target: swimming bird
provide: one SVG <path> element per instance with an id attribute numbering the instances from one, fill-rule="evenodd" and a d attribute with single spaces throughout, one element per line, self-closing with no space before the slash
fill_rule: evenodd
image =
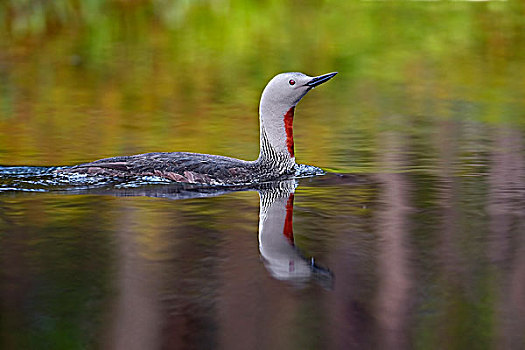
<path id="1" fill-rule="evenodd" d="M 310 90 L 334 77 L 338 72 L 330 73 L 314 77 L 298 72 L 280 73 L 270 80 L 263 91 L 260 101 L 259 111 L 260 121 L 260 150 L 259 157 L 253 161 L 247 161 L 223 156 L 184 152 L 158 152 L 127 156 L 121 156 L 102 159 L 58 170 L 59 173 L 98 175 L 117 177 L 144 176 L 156 176 L 183 183 L 195 183 L 213 185 L 230 185 L 247 184 L 291 178 L 295 175 L 298 166 L 295 161 L 293 130 L 294 111 L 297 104 Z"/>

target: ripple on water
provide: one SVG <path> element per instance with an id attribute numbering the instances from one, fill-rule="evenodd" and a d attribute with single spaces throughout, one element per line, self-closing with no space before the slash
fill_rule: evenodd
<path id="1" fill-rule="evenodd" d="M 195 184 L 187 184 L 175 183 L 169 179 L 153 176 L 139 176 L 122 178 L 88 174 L 66 173 L 55 171 L 66 167 L 5 166 L 4 166 L 0 170 L 0 193 L 19 192 L 52 192 L 84 193 L 88 191 L 93 194 L 98 190 L 102 190 L 109 195 L 113 191 L 117 195 L 132 195 L 127 192 L 135 190 L 144 191 L 147 187 L 149 191 L 156 187 L 154 193 L 159 193 L 159 185 L 170 188 L 166 191 L 162 190 L 163 195 L 185 198 L 189 197 L 215 195 L 234 190 L 241 190 L 249 186 L 249 184 L 241 186 L 207 186 Z M 324 175 L 324 171 L 318 167 L 301 164 L 297 164 L 295 178 L 301 178 Z"/>
<path id="2" fill-rule="evenodd" d="M 310 177 L 315 176 L 324 175 L 326 172 L 320 168 L 314 166 L 302 164 L 296 164 L 295 171 L 295 175 L 297 178 Z"/>

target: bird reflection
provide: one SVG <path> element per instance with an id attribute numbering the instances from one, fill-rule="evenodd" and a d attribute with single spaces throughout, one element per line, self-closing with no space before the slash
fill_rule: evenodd
<path id="1" fill-rule="evenodd" d="M 297 186 L 297 180 L 291 180 L 270 182 L 248 186 L 239 186 L 203 187 L 184 184 L 154 185 L 145 185 L 141 186 L 134 183 L 132 187 L 123 186 L 111 187 L 69 189 L 61 193 L 74 194 L 99 194 L 119 196 L 142 196 L 166 198 L 176 200 L 197 198 L 212 197 L 240 191 L 258 191 L 260 198 L 259 237 L 259 248 L 264 264 L 270 275 L 276 279 L 289 282 L 299 287 L 305 285 L 309 280 L 313 280 L 326 289 L 333 289 L 333 274 L 327 269 L 317 265 L 312 258 L 306 258 L 294 244 L 294 236 L 292 223 L 293 211 L 294 193 Z"/>
<path id="2" fill-rule="evenodd" d="M 306 258 L 295 245 L 292 220 L 293 216 L 293 205 L 296 182 L 292 180 L 274 183 L 258 190 L 260 197 L 259 233 L 259 249 L 264 265 L 272 277 L 279 280 L 289 282 L 294 285 L 301 286 L 310 280 L 314 280 L 325 288 L 331 289 L 333 285 L 333 275 L 328 269 L 316 265 L 313 258 Z"/>

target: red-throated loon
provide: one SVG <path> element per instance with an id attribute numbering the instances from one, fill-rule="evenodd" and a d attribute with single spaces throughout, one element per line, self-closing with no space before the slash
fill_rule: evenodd
<path id="1" fill-rule="evenodd" d="M 289 178 L 295 175 L 296 167 L 293 136 L 293 120 L 295 106 L 311 89 L 327 81 L 337 74 L 336 72 L 313 77 L 298 72 L 280 73 L 267 84 L 262 94 L 259 109 L 260 119 L 260 155 L 255 161 L 248 161 L 222 156 L 183 152 L 162 152 L 107 158 L 59 170 L 60 173 L 70 173 L 94 175 L 102 175 L 122 177 L 135 176 L 156 176 L 184 183 L 198 183 L 214 185 L 226 185 L 247 184 Z"/>

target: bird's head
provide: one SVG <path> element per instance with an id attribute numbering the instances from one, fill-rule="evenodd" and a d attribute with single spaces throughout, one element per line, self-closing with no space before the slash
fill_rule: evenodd
<path id="1" fill-rule="evenodd" d="M 284 105 L 290 108 L 295 106 L 306 94 L 309 91 L 315 87 L 329 80 L 337 74 L 337 72 L 330 73 L 314 77 L 309 76 L 298 72 L 289 72 L 276 75 L 267 85 L 264 90 L 262 95 L 261 102 L 268 102 L 277 105 Z"/>
<path id="2" fill-rule="evenodd" d="M 279 156 L 282 162 L 287 164 L 283 167 L 289 169 L 293 168 L 295 162 L 293 132 L 293 124 L 294 110 L 296 105 L 310 90 L 334 77 L 338 73 L 335 72 L 313 77 L 297 72 L 289 72 L 276 75 L 267 85 L 262 93 L 259 111 L 260 113 L 261 137 L 261 151 L 260 158 L 270 157 L 272 154 Z"/>

